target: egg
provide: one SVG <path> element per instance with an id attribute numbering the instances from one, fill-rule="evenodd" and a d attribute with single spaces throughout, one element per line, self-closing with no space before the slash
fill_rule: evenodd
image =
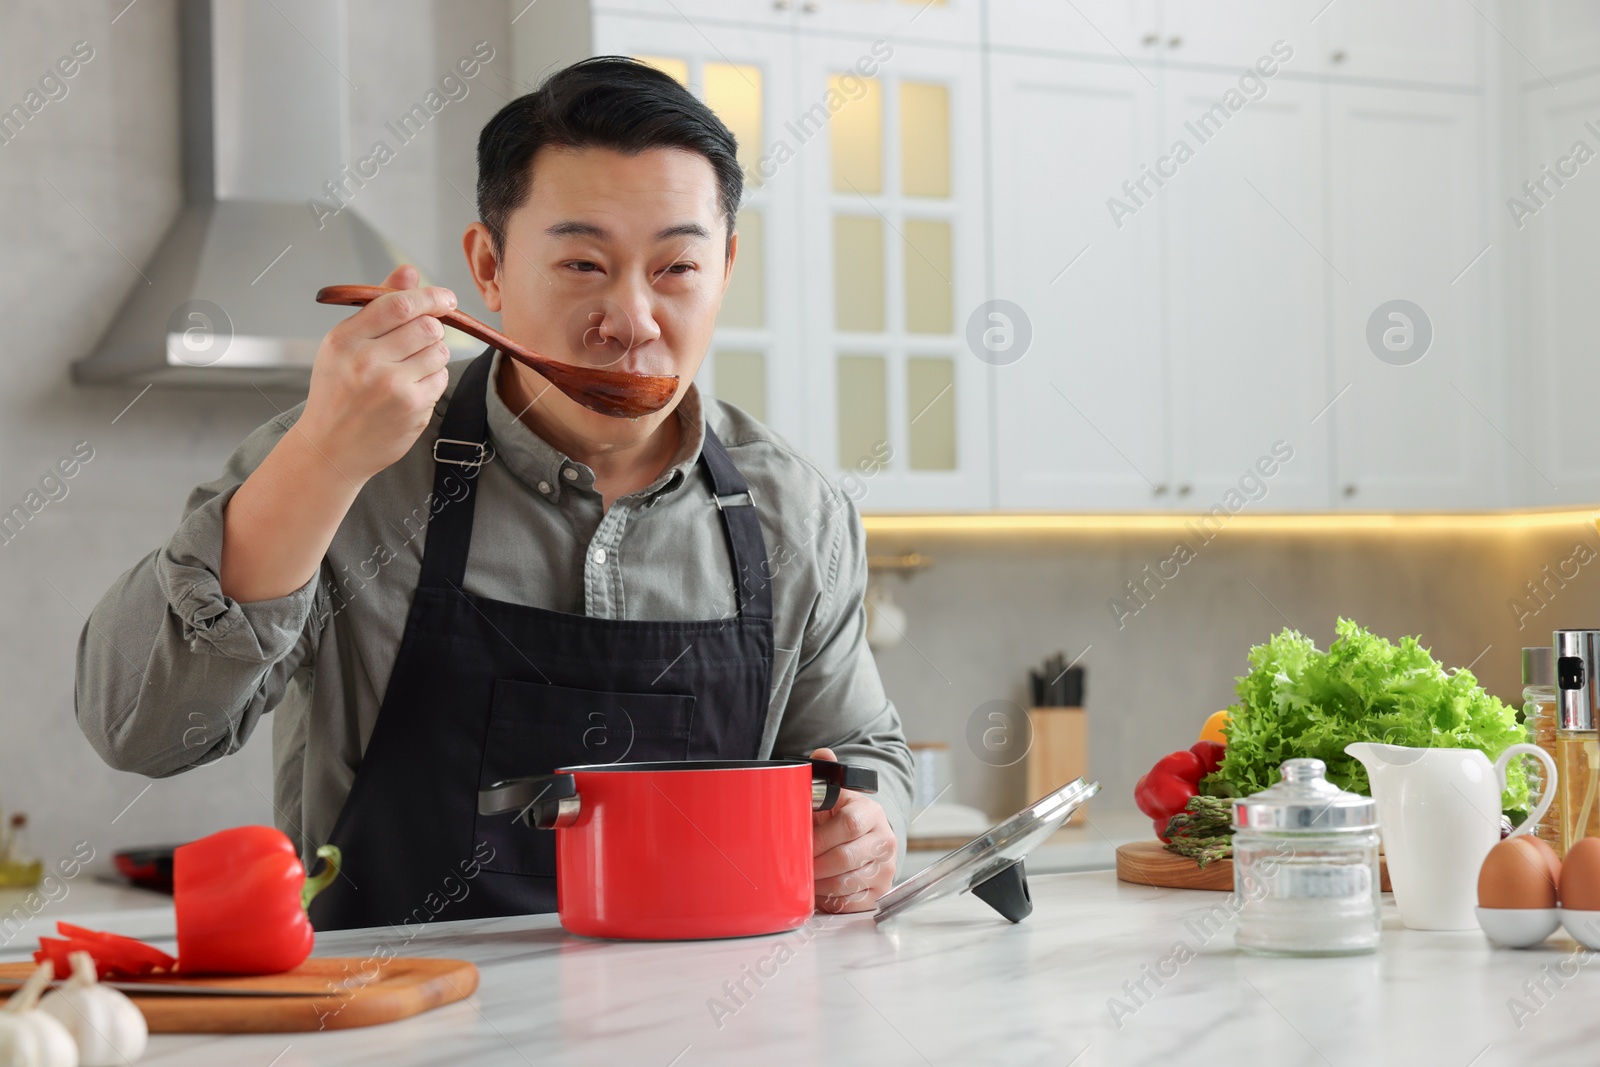
<path id="1" fill-rule="evenodd" d="M 1579 911 L 1600 911 L 1600 838 L 1585 837 L 1574 844 L 1569 850 L 1565 861 L 1562 865 L 1559 882 L 1561 903 L 1564 908 Z"/>
<path id="2" fill-rule="evenodd" d="M 1480 869 L 1478 881 L 1478 899 L 1480 907 L 1494 909 L 1549 909 L 1557 906 L 1558 868 L 1541 851 L 1536 839 L 1525 835 L 1501 841 L 1490 850 Z M 1594 885 L 1600 888 L 1600 879 Z"/>
<path id="3" fill-rule="evenodd" d="M 1522 838 L 1534 847 L 1544 859 L 1549 872 L 1552 884 L 1558 884 L 1562 865 L 1561 860 L 1555 849 L 1547 841 L 1529 834 Z"/>

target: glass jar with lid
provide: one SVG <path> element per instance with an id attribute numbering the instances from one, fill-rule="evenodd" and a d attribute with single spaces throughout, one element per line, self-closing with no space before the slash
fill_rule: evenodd
<path id="1" fill-rule="evenodd" d="M 1266 790 L 1234 801 L 1233 864 L 1239 913 L 1236 942 L 1241 949 L 1258 954 L 1302 956 L 1357 954 L 1376 950 L 1381 930 L 1379 844 L 1375 801 L 1368 797 L 1344 791 L 1326 780 L 1326 765 L 1320 759 L 1300 758 L 1283 762 L 1280 781 Z"/>

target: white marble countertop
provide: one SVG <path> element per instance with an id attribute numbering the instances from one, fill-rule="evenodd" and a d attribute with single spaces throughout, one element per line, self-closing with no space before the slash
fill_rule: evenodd
<path id="1" fill-rule="evenodd" d="M 1035 913 L 1012 927 L 970 896 L 941 901 L 888 927 L 876 928 L 869 917 L 819 917 L 803 930 L 771 937 L 709 942 L 633 943 L 592 941 L 565 935 L 551 915 L 438 924 L 417 934 L 404 953 L 472 959 L 483 977 L 473 998 L 410 1019 L 367 1029 L 308 1034 L 212 1036 L 155 1035 L 143 1063 L 271 1067 L 454 1064 L 513 1067 L 528 1065 L 865 1064 L 1152 1064 L 1193 1063 L 1472 1065 L 1594 1063 L 1600 1060 L 1599 970 L 1558 934 L 1536 951 L 1495 950 L 1477 932 L 1425 933 L 1402 929 L 1390 903 L 1379 954 L 1335 959 L 1266 959 L 1236 952 L 1230 926 L 1207 940 L 1193 923 L 1229 896 L 1119 884 L 1110 872 L 1035 876 Z M 396 935 L 385 929 L 319 936 L 318 954 L 366 957 Z M 154 937 L 170 906 L 103 911 L 102 926 Z M 82 918 L 95 899 L 87 892 L 39 919 Z M 1161 970 L 1181 941 L 1195 955 Z M 1114 1020 L 1111 997 L 1125 1007 Z M 1129 992 L 1142 979 L 1148 995 Z"/>

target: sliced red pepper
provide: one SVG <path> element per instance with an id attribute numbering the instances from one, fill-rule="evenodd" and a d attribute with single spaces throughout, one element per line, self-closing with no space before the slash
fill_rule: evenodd
<path id="1" fill-rule="evenodd" d="M 108 932 L 96 931 L 59 921 L 57 927 L 59 933 L 70 940 L 97 942 L 132 964 L 146 968 L 141 974 L 150 971 L 170 971 L 176 968 L 178 962 L 176 958 L 153 946 L 133 938 Z"/>
<path id="2" fill-rule="evenodd" d="M 50 961 L 59 977 L 71 974 L 70 955 L 76 951 L 85 951 L 93 958 L 98 977 L 137 977 L 159 972 L 163 973 L 175 970 L 176 960 L 155 947 L 121 935 L 91 930 L 63 922 L 56 925 L 63 938 L 40 937 L 40 949 L 33 954 L 36 962 Z"/>
<path id="3" fill-rule="evenodd" d="M 309 878 L 293 844 L 281 831 L 265 826 L 245 826 L 223 831 L 179 847 L 174 854 L 174 887 L 179 965 L 184 974 L 271 974 L 291 970 L 311 955 L 315 935 L 307 913 L 311 899 L 338 875 L 339 849 L 325 844 L 316 853 L 327 861 L 319 875 Z"/>

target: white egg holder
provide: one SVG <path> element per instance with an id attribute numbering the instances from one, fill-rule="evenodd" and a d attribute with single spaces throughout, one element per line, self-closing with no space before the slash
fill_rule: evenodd
<path id="1" fill-rule="evenodd" d="M 1600 952 L 1600 911 L 1557 908 L 1499 909 L 1476 907 L 1475 913 L 1480 926 L 1490 941 L 1508 948 L 1528 948 L 1544 942 L 1558 927 L 1565 927 L 1567 934 L 1586 948 Z"/>

